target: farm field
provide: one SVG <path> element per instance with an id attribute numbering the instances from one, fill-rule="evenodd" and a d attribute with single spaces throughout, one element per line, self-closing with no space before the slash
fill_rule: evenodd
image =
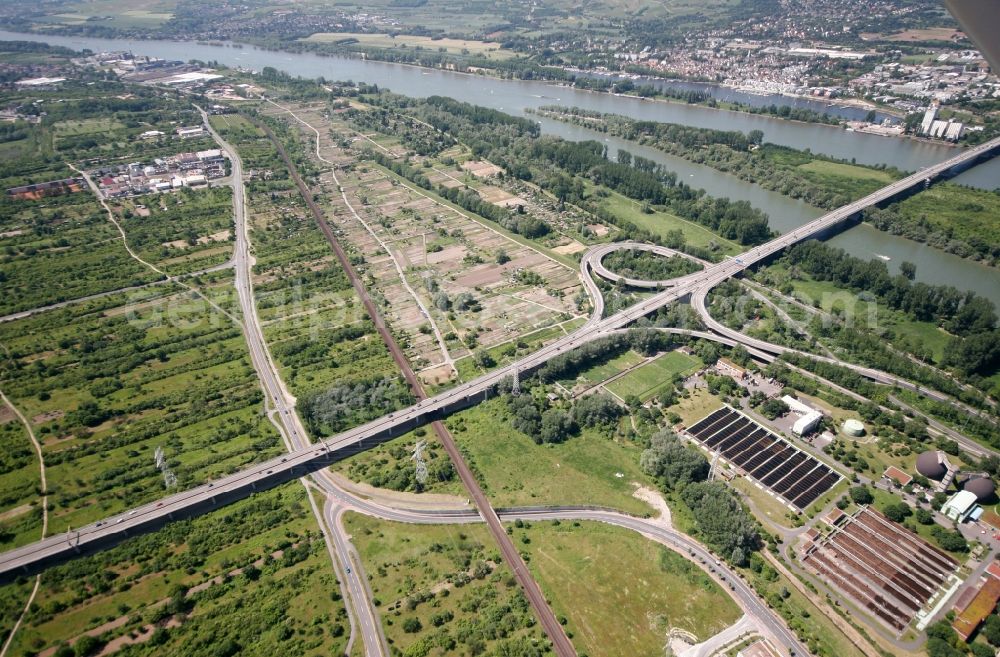
<path id="1" fill-rule="evenodd" d="M 484 525 L 412 525 L 389 522 L 351 513 L 345 516 L 345 525 L 360 555 L 370 582 L 375 606 L 382 618 L 382 625 L 391 648 L 405 653 L 439 656 L 502 650 L 514 650 L 543 640 L 544 633 L 536 625 L 531 609 L 507 566 L 503 564 Z"/>
<path id="2" fill-rule="evenodd" d="M 481 55 L 493 59 L 505 59 L 514 56 L 515 52 L 502 48 L 498 42 L 490 42 L 399 34 L 337 33 L 315 33 L 303 40 L 308 42 L 327 43 L 380 48 L 406 48 L 442 51 L 452 54 L 468 54 Z"/>
<path id="3" fill-rule="evenodd" d="M 175 193 L 153 196 L 148 195 L 109 204 L 122 223 L 130 245 L 145 261 L 150 262 L 172 275 L 185 274 L 218 266 L 229 261 L 233 247 L 232 191 L 229 186 L 196 190 L 185 188 Z"/>
<path id="4" fill-rule="evenodd" d="M 579 317 L 511 339 L 482 351 L 495 363 L 494 367 L 499 367 L 513 362 L 518 358 L 530 353 L 550 341 L 572 332 L 585 322 L 585 318 Z M 476 363 L 473 354 L 456 360 L 455 365 L 460 380 L 467 381 L 493 368 L 485 368 L 482 363 Z"/>
<path id="5" fill-rule="evenodd" d="M 47 200 L 46 204 L 35 201 L 3 200 L 7 208 L 0 219 L 0 247 L 5 253 L 0 259 L 0 265 L 4 278 L 4 293 L 0 298 L 0 315 L 40 307 L 62 301 L 156 281 L 163 278 L 131 258 L 123 247 L 120 236 L 88 190 Z M 60 177 L 52 171 L 52 178 Z"/>
<path id="6" fill-rule="evenodd" d="M 111 654 L 127 648 L 128 655 L 186 654 L 195 657 L 211 657 L 226 649 L 265 655 L 266 651 L 289 650 L 312 657 L 339 653 L 346 645 L 346 609 L 330 591 L 337 585 L 327 553 L 309 510 L 304 489 L 294 482 L 191 520 L 173 523 L 157 532 L 130 539 L 117 547 L 46 570 L 37 598 L 12 646 L 14 653 L 52 657 L 60 646 L 68 645 L 82 654 Z M 10 627 L 28 595 L 24 585 L 11 584 L 0 587 L 0 614 L 4 627 Z"/>
<path id="7" fill-rule="evenodd" d="M 80 191 L 42 199 L 3 197 L 0 221 L 0 278 L 4 283 L 4 293 L 0 298 L 0 316 L 21 311 L 160 280 L 164 277 L 132 259 L 124 248 L 120 234 L 86 185 L 79 185 Z M 58 99 L 59 103 L 49 103 L 46 121 L 23 128 L 24 137 L 4 144 L 6 159 L 0 171 L 0 189 L 78 177 L 64 162 L 105 162 L 109 157 L 150 160 L 156 157 L 209 148 L 212 140 L 198 139 L 182 141 L 166 136 L 154 141 L 136 139 L 144 131 L 157 128 L 170 135 L 174 124 L 196 122 L 194 109 L 186 103 L 156 95 L 152 90 L 137 90 L 128 97 L 91 97 L 65 90 L 59 93 L 40 91 L 41 100 Z M 232 223 L 227 190 L 201 190 L 205 195 L 166 195 L 153 204 L 151 195 L 121 205 L 127 235 L 151 260 L 165 260 L 171 273 L 185 273 L 226 261 L 228 248 L 221 233 Z M 150 204 L 148 222 L 136 215 L 125 217 L 125 210 L 134 210 L 137 204 Z M 194 240 L 196 246 L 178 247 L 176 241 Z M 129 116 L 127 123 L 111 116 Z M 162 253 L 174 247 L 177 253 Z"/>
<path id="8" fill-rule="evenodd" d="M 0 472 L 0 548 L 10 549 L 41 538 L 42 516 L 41 499 L 36 492 L 41 485 L 37 458 L 25 428 L 6 404 L 0 404 Z"/>
<path id="9" fill-rule="evenodd" d="M 160 26 L 172 17 L 178 3 L 173 0 L 130 0 L 126 2 L 122 0 L 88 0 L 87 2 L 73 1 L 59 4 L 60 13 L 49 14 L 46 18 L 54 22 L 70 25 L 81 24 L 98 21 L 102 24 L 123 29 L 134 28 L 155 28 Z"/>
<path id="10" fill-rule="evenodd" d="M 185 488 L 277 453 L 281 444 L 272 426 L 260 414 L 261 395 L 239 327 L 200 299 L 170 284 L 100 299 L 100 303 L 73 306 L 0 325 L 0 338 L 10 353 L 2 372 L 5 391 L 31 423 L 43 446 L 51 500 L 50 531 L 61 531 L 165 495 L 164 476 L 154 464 L 154 450 L 162 448 L 179 487 Z M 205 290 L 219 288 L 223 297 L 231 291 L 232 281 L 225 272 L 202 279 Z M 7 509 L 35 500 L 33 486 L 19 499 L 6 499 Z M 32 458 L 26 472 L 38 471 Z"/>
<path id="11" fill-rule="evenodd" d="M 272 144 L 260 130 L 241 117 L 223 115 L 212 118 L 221 135 L 238 149 L 247 171 L 266 169 L 272 173 L 265 179 L 255 178 L 247 181 L 247 214 L 256 261 L 253 271 L 254 291 L 264 334 L 285 382 L 299 399 L 299 410 L 309 431 L 318 438 L 339 431 L 381 412 L 377 406 L 352 412 L 320 412 L 313 400 L 358 386 L 358 390 L 384 384 L 394 390 L 401 390 L 400 377 L 382 341 L 374 338 L 376 332 L 325 238 L 311 216 Z M 281 131 L 282 139 L 295 140 L 295 133 Z"/>
<path id="12" fill-rule="evenodd" d="M 701 368 L 703 364 L 697 357 L 688 355 L 679 351 L 672 351 L 662 355 L 607 385 L 608 390 L 623 399 L 629 396 L 636 396 L 644 403 L 664 389 L 671 386 L 675 376 L 684 376 Z"/>

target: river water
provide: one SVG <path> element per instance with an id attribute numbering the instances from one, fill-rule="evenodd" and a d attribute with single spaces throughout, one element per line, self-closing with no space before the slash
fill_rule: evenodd
<path id="1" fill-rule="evenodd" d="M 249 46 L 241 48 L 172 41 L 107 39 L 26 34 L 0 31 L 0 40 L 27 40 L 42 41 L 79 50 L 123 51 L 177 60 L 196 59 L 259 70 L 268 65 L 297 76 L 369 82 L 409 96 L 441 95 L 523 116 L 525 109 L 550 104 L 572 105 L 603 112 L 613 112 L 637 118 L 728 130 L 763 130 L 766 141 L 869 164 L 887 164 L 910 172 L 945 159 L 955 152 L 954 147 L 943 144 L 849 132 L 837 127 L 786 121 L 765 116 L 577 90 L 547 82 L 507 80 L 358 59 L 269 51 Z M 974 291 L 1000 305 L 1000 270 L 969 261 L 903 238 L 896 237 L 862 224 L 833 237 L 829 242 L 863 259 L 883 255 L 893 271 L 903 259 L 916 264 L 917 279 Z M 678 178 L 713 195 L 745 200 L 769 215 L 774 229 L 785 232 L 820 215 L 822 210 L 743 181 L 724 173 L 574 125 L 541 119 L 542 131 L 575 140 L 596 139 L 606 142 L 612 154 L 620 147 L 662 163 L 678 173 Z M 1000 187 L 1000 157 L 957 176 L 956 182 L 989 189 Z M 780 102 L 783 97 L 775 96 L 767 102 Z"/>
<path id="2" fill-rule="evenodd" d="M 581 76 L 612 81 L 631 81 L 637 86 L 649 85 L 660 91 L 696 91 L 707 95 L 720 101 L 735 102 L 757 108 L 773 105 L 807 109 L 852 121 L 860 121 L 865 119 L 868 113 L 868 108 L 811 97 L 789 96 L 773 93 L 754 93 L 712 83 L 655 78 L 640 76 L 635 78 L 612 74 L 597 74 L 585 72 L 577 72 L 577 76 Z M 894 123 L 899 123 L 898 117 L 876 109 L 876 120 L 881 122 L 887 119 Z"/>

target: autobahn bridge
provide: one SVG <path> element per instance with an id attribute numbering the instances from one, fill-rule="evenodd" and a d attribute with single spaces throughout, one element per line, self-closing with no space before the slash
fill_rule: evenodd
<path id="1" fill-rule="evenodd" d="M 705 291 L 799 242 L 824 237 L 857 217 L 865 208 L 902 197 L 943 178 L 948 178 L 1000 152 L 1000 137 L 962 151 L 954 157 L 897 181 L 859 200 L 828 213 L 782 236 L 686 277 L 674 286 L 602 320 L 603 302 L 590 277 L 591 273 L 585 257 L 584 278 L 595 305 L 593 315 L 583 327 L 517 362 L 338 435 L 202 485 L 69 532 L 56 535 L 0 554 L 0 581 L 38 571 L 59 561 L 110 547 L 131 536 L 158 528 L 170 521 L 199 514 L 318 469 L 462 409 L 477 404 L 494 392 L 505 379 L 535 370 L 553 358 L 620 329 L 662 307 Z"/>

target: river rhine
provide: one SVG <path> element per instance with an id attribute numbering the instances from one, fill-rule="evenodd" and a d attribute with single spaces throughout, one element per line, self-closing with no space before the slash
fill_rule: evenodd
<path id="1" fill-rule="evenodd" d="M 411 96 L 442 95 L 520 115 L 527 109 L 549 104 L 571 105 L 604 112 L 614 112 L 638 118 L 712 128 L 746 131 L 761 129 L 767 141 L 868 164 L 884 163 L 910 172 L 949 157 L 955 148 L 941 144 L 863 134 L 829 126 L 785 121 L 765 116 L 715 109 L 682 103 L 668 103 L 579 90 L 539 81 L 504 80 L 381 62 L 264 50 L 249 46 L 239 48 L 170 41 L 140 41 L 11 33 L 0 30 L 0 40 L 35 40 L 76 49 L 88 48 L 96 52 L 130 50 L 138 54 L 181 60 L 196 59 L 259 70 L 268 65 L 298 76 L 369 82 Z M 908 260 L 917 266 L 917 279 L 978 292 L 1000 306 L 1000 271 L 900 237 L 896 237 L 862 224 L 832 238 L 829 242 L 861 258 L 888 257 L 890 269 L 896 270 L 900 261 Z M 620 147 L 661 162 L 689 184 L 705 189 L 709 194 L 747 201 L 768 214 L 774 229 L 784 232 L 822 214 L 821 210 L 721 172 L 583 128 L 542 119 L 542 131 L 572 140 L 597 139 L 606 142 L 612 154 Z M 992 189 L 1000 186 L 1000 157 L 958 176 L 959 183 Z"/>

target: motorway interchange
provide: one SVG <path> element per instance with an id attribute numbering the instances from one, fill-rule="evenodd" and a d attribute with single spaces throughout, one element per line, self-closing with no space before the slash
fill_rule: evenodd
<path id="1" fill-rule="evenodd" d="M 677 255 L 666 248 L 630 243 L 605 244 L 587 251 L 581 263 L 583 281 L 592 301 L 593 313 L 586 323 L 575 332 L 544 347 L 516 363 L 501 368 L 418 403 L 318 443 L 310 443 L 269 352 L 257 319 L 250 273 L 252 265 L 247 228 L 241 163 L 234 149 L 212 132 L 233 163 L 236 287 L 246 324 L 241 324 L 262 386 L 270 419 L 280 431 L 290 452 L 283 456 L 99 522 L 0 554 L 0 577 L 41 570 L 46 564 L 112 545 L 131 535 L 157 527 L 175 518 L 203 512 L 266 487 L 304 475 L 331 462 L 476 403 L 516 373 L 529 372 L 552 358 L 590 341 L 624 329 L 634 321 L 670 303 L 687 298 L 711 331 L 703 333 L 685 332 L 729 344 L 743 344 L 752 355 L 768 360 L 791 349 L 750 338 L 711 319 L 705 303 L 710 289 L 799 241 L 824 236 L 865 209 L 995 154 L 1000 148 L 1000 138 L 966 150 L 953 158 L 912 175 L 747 252 L 717 264 L 705 264 L 704 270 L 670 281 L 622 280 L 627 285 L 661 291 L 629 308 L 603 319 L 603 297 L 593 278 L 597 276 L 614 282 L 619 278 L 600 264 L 605 256 L 618 249 L 641 249 L 667 256 Z M 543 510 L 538 509 L 499 514 L 503 520 L 522 518 L 592 519 L 624 526 L 647 535 L 691 557 L 698 557 L 717 577 L 725 578 L 744 611 L 756 620 L 759 628 L 787 651 L 807 652 L 777 617 L 725 565 L 709 566 L 715 559 L 692 539 L 652 523 L 611 512 L 580 509 Z M 347 494 L 321 473 L 312 480 L 337 501 L 335 506 L 407 522 L 472 522 L 481 519 L 471 510 L 453 514 L 405 512 L 377 506 Z M 335 539 L 332 546 L 343 568 L 339 577 L 347 579 L 368 654 L 387 654 L 379 622 L 359 611 L 358 597 L 364 597 L 364 584 L 347 565 L 351 558 L 348 549 Z M 880 383 L 916 388 L 913 384 L 875 370 L 838 362 Z M 973 444 L 962 444 L 973 453 L 984 453 L 983 447 Z M 921 388 L 919 392 L 951 401 L 948 397 Z M 329 504 L 326 517 L 334 519 Z"/>

